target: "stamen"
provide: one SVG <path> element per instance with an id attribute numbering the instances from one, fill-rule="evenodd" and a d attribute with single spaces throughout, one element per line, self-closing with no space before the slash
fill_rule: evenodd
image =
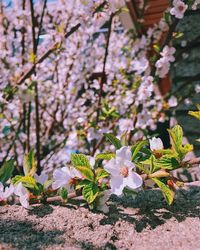
<path id="1" fill-rule="evenodd" d="M 120 171 L 120 172 L 125 178 L 128 177 L 129 172 L 128 171 L 128 167 L 125 167 L 125 166 L 121 168 Z"/>

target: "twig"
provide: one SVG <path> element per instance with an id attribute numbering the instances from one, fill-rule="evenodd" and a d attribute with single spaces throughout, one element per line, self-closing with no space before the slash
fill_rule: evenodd
<path id="1" fill-rule="evenodd" d="M 39 174 L 41 173 L 40 158 L 40 122 L 39 111 L 39 107 L 38 84 L 36 80 L 35 85 L 35 120 L 36 138 L 36 149 L 37 167 L 37 173 Z M 35 25 L 34 6 L 33 0 L 30 0 L 31 17 L 32 23 L 32 33 L 33 51 L 34 57 L 36 58 L 37 54 L 38 40 L 40 35 L 38 32 L 38 37 L 36 40 Z M 34 68 L 33 72 L 36 76 L 36 72 Z M 42 26 L 42 23 L 39 24 Z M 34 62 L 33 64 L 35 64 L 35 59 Z M 41 31 L 41 26 L 40 29 Z M 44 6 L 45 8 L 45 5 Z"/>
<path id="2" fill-rule="evenodd" d="M 101 101 L 103 93 L 103 86 L 106 80 L 106 67 L 107 59 L 109 51 L 109 46 L 111 33 L 112 27 L 112 22 L 114 15 L 115 14 L 111 14 L 111 16 L 109 22 L 108 32 L 106 44 L 105 50 L 105 54 L 103 64 L 102 75 L 100 84 L 99 97 L 97 111 L 97 115 L 96 122 L 98 125 L 100 111 L 101 109 Z"/>
<path id="3" fill-rule="evenodd" d="M 59 46 L 59 43 L 56 42 L 37 60 L 36 61 L 34 65 L 32 65 L 32 67 L 26 72 L 22 76 L 17 83 L 17 85 L 20 85 L 28 78 L 33 74 L 37 65 L 41 63 L 47 58 L 48 58 L 48 56 L 57 50 Z M 69 37 L 76 31 L 80 28 L 81 24 L 80 23 L 78 24 L 73 27 L 72 28 L 68 33 L 66 33 L 64 37 L 67 39 Z"/>

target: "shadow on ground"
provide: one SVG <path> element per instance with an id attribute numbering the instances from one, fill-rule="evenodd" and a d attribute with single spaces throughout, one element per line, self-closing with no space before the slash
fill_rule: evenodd
<path id="1" fill-rule="evenodd" d="M 162 194 L 159 190 L 151 190 L 140 192 L 135 200 L 131 198 L 119 198 L 115 197 L 111 200 L 115 201 L 110 205 L 110 213 L 102 219 L 100 223 L 103 225 L 109 224 L 114 225 L 119 219 L 127 221 L 132 224 L 137 232 L 142 232 L 146 228 L 154 229 L 158 226 L 163 224 L 169 219 L 173 218 L 180 222 L 184 221 L 185 219 L 190 217 L 195 218 L 200 218 L 200 187 L 193 187 L 188 190 L 182 190 L 178 192 L 174 204 L 170 207 L 165 201 Z M 136 208 L 133 211 L 127 208 Z"/>
<path id="2" fill-rule="evenodd" d="M 110 211 L 107 215 L 91 212 L 85 207 L 81 207 L 78 201 L 61 206 L 58 204 L 43 205 L 35 206 L 33 210 L 27 211 L 18 206 L 4 207 L 0 209 L 0 249 L 15 249 L 19 250 L 23 249 L 27 250 L 32 249 L 36 250 L 51 249 L 119 249 L 123 241 L 119 240 L 126 238 L 130 248 L 134 236 L 128 236 L 129 233 L 139 233 L 140 238 L 145 236 L 144 230 L 152 231 L 162 225 L 163 232 L 171 230 L 171 225 L 180 226 L 177 221 L 184 225 L 188 226 L 187 218 L 196 218 L 197 226 L 200 215 L 200 187 L 193 187 L 188 190 L 182 190 L 178 192 L 173 206 L 168 206 L 159 190 L 153 190 L 141 191 L 135 200 L 126 197 L 122 198 L 113 197 L 109 203 Z M 192 235 L 198 231 L 196 228 Z M 168 242 L 171 236 L 165 240 Z M 156 237 L 153 234 L 152 238 Z"/>
<path id="3" fill-rule="evenodd" d="M 62 236 L 64 232 L 60 230 L 43 231 L 42 229 L 38 230 L 34 228 L 34 224 L 28 221 L 10 220 L 2 220 L 1 218 L 0 223 L 0 243 L 10 244 L 14 249 L 24 249 L 26 250 L 31 249 L 40 250 L 38 249 L 43 249 L 44 246 L 48 246 L 54 244 L 60 244 L 64 242 L 64 239 L 60 236 Z"/>

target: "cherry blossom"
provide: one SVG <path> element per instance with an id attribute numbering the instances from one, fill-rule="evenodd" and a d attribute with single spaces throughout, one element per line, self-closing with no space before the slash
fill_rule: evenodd
<path id="1" fill-rule="evenodd" d="M 43 172 L 39 175 L 35 174 L 34 177 L 37 183 L 39 183 L 43 185 L 44 185 L 44 184 L 48 179 L 48 174 L 47 174 L 44 172 Z"/>
<path id="2" fill-rule="evenodd" d="M 131 157 L 132 155 L 129 147 L 124 146 L 120 149 L 116 151 L 116 158 L 111 159 L 104 167 L 106 171 L 110 173 L 110 180 L 111 192 L 119 196 L 122 195 L 124 187 L 129 187 L 130 189 L 134 189 L 138 188 L 142 186 L 142 178 L 136 173 L 132 170 L 136 167 L 135 166 L 131 161 Z"/>
<path id="3" fill-rule="evenodd" d="M 149 140 L 150 145 L 150 149 L 153 151 L 158 150 L 162 150 L 164 148 L 162 140 L 159 138 L 153 137 L 153 138 Z"/>
<path id="4" fill-rule="evenodd" d="M 178 101 L 176 97 L 175 96 L 171 96 L 168 101 L 168 102 L 169 107 L 176 107 L 178 105 Z"/>
<path id="5" fill-rule="evenodd" d="M 181 19 L 184 17 L 184 14 L 188 7 L 187 3 L 186 5 L 182 0 L 173 0 L 173 8 L 170 10 L 170 14 L 175 16 L 176 18 Z"/>
<path id="6" fill-rule="evenodd" d="M 12 184 L 8 187 L 3 188 L 5 187 L 4 186 L 0 181 L 0 202 L 3 201 L 5 201 L 13 194 L 14 190 L 14 186 Z"/>
<path id="7" fill-rule="evenodd" d="M 29 191 L 25 188 L 21 182 L 19 183 L 18 183 L 14 190 L 14 194 L 19 197 L 19 200 L 21 204 L 24 208 L 28 209 L 30 208 L 29 201 Z"/>
<path id="8" fill-rule="evenodd" d="M 119 122 L 119 128 L 120 132 L 123 132 L 121 133 L 126 132 L 130 132 L 133 128 L 133 120 L 131 119 L 120 119 Z"/>
<path id="9" fill-rule="evenodd" d="M 73 168 L 64 167 L 60 169 L 56 169 L 53 173 L 53 181 L 52 187 L 53 189 L 57 189 L 62 187 L 66 188 L 70 193 L 73 189 L 72 188 L 72 183 L 73 185 L 72 179 L 76 177 L 79 178 L 81 178 L 82 177 L 80 173 L 75 169 Z"/>

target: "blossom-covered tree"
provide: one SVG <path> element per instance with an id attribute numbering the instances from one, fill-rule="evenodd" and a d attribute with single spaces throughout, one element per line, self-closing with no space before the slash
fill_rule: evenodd
<path id="1" fill-rule="evenodd" d="M 27 169 L 24 177 L 14 176 L 15 191 L 11 190 L 28 209 L 29 189 L 37 196 L 51 185 L 56 190 L 60 187 L 63 198 L 71 188 L 83 189 L 83 194 L 90 205 L 96 200 L 101 204 L 101 199 L 109 186 L 113 193 L 120 195 L 126 187 L 133 189 L 141 187 L 145 178 L 169 177 L 169 173 L 160 167 L 159 156 L 168 167 L 167 169 L 179 167 L 185 154 L 191 150 L 190 144 L 185 148 L 178 144 L 174 146 L 174 150 L 166 151 L 162 148 L 162 142 L 154 137 L 150 142 L 150 149 L 147 154 L 148 160 L 140 159 L 135 162 L 137 153 L 145 144 L 143 140 L 148 138 L 147 129 L 155 130 L 157 122 L 162 122 L 166 120 L 165 112 L 168 108 L 176 106 L 176 98 L 172 96 L 169 100 L 164 100 L 161 95 L 158 86 L 159 79 L 165 78 L 170 69 L 170 65 L 175 61 L 175 49 L 171 43 L 177 23 L 184 17 L 185 11 L 190 8 L 195 9 L 198 1 L 188 1 L 174 0 L 160 21 L 141 35 L 137 34 L 134 29 L 127 32 L 122 26 L 118 14 L 125 9 L 126 2 L 122 0 L 110 1 L 76 0 L 64 1 L 60 0 L 53 4 L 46 1 L 21 0 L 12 2 L 12 8 L 6 7 L 6 3 L 1 3 L 0 24 L 0 61 L 1 114 L 0 135 L 1 144 L 0 153 L 0 160 L 3 166 L 13 157 L 16 161 L 19 174 L 22 169 L 22 164 Z M 64 165 L 71 160 L 69 156 L 72 151 L 88 154 L 95 156 L 100 160 L 109 160 L 99 172 L 95 162 L 93 170 L 86 156 L 80 155 L 71 159 L 75 169 L 69 169 Z M 53 174 L 53 184 L 48 182 L 46 173 L 58 167 Z M 176 129 L 170 133 L 172 139 L 179 136 L 180 128 Z M 139 148 L 128 148 L 127 144 L 136 145 L 141 141 Z M 1 191 L 2 200 L 7 196 L 2 186 Z M 36 150 L 36 163 L 33 154 L 32 147 Z M 162 183 L 154 179 L 155 183 L 161 188 Z M 39 175 L 42 170 L 46 170 L 41 176 L 36 175 L 36 168 Z M 107 141 L 106 137 L 113 143 L 111 147 Z M 145 8 L 145 3 L 141 3 L 141 10 Z M 102 157 L 101 152 L 110 152 Z M 149 169 L 145 170 L 144 165 L 150 165 Z M 106 184 L 101 183 L 105 177 Z M 115 157 L 114 145 L 117 149 Z M 172 194 L 169 199 L 172 204 Z M 173 158 L 173 163 L 168 161 Z M 136 167 L 140 170 L 135 172 Z"/>

